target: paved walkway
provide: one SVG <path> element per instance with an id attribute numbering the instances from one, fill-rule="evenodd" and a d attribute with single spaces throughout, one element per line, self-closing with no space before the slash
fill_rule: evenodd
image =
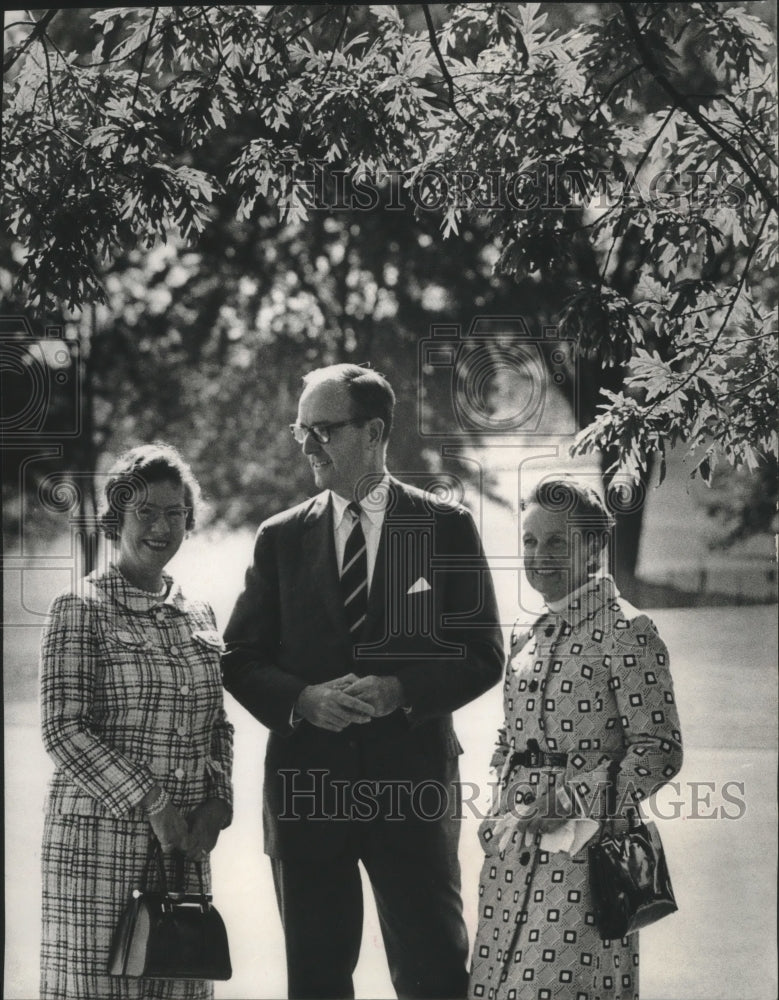
<path id="1" fill-rule="evenodd" d="M 687 753 L 678 789 L 664 789 L 656 809 L 672 819 L 659 820 L 681 912 L 641 933 L 641 996 L 647 1000 L 771 1000 L 777 996 L 775 951 L 776 819 L 776 609 L 772 607 L 659 611 L 652 615 L 669 646 Z M 236 727 L 236 808 L 234 825 L 224 834 L 214 858 L 216 899 L 228 925 L 235 975 L 229 983 L 217 984 L 217 997 L 256 1000 L 284 996 L 283 944 L 267 861 L 261 854 L 260 798 L 264 734 L 247 713 L 229 700 L 228 708 Z M 36 1000 L 39 914 L 39 847 L 42 824 L 41 806 L 49 763 L 40 746 L 36 703 L 26 699 L 5 706 L 6 911 L 15 917 L 6 923 L 5 997 L 9 1000 Z M 457 714 L 457 729 L 466 751 L 462 759 L 462 780 L 482 784 L 500 711 L 497 688 Z M 358 997 L 393 997 L 376 917 L 368 891 L 363 949 L 355 980 Z M 476 818 L 465 819 L 461 844 L 465 912 L 472 936 L 476 920 L 476 887 L 481 857 L 475 837 Z"/>

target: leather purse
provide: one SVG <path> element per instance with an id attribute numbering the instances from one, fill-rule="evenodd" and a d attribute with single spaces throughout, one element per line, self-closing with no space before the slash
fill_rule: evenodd
<path id="1" fill-rule="evenodd" d="M 616 828 L 614 816 L 616 792 L 613 778 L 608 787 L 608 818 L 602 822 L 599 840 L 588 848 L 590 887 L 597 929 L 602 940 L 618 940 L 676 911 L 677 907 L 659 833 L 654 823 L 645 823 L 635 809 L 628 810 L 627 819 L 617 820 L 621 828 Z"/>
<path id="2" fill-rule="evenodd" d="M 133 890 L 113 937 L 108 966 L 109 975 L 142 978 L 221 980 L 230 979 L 232 974 L 226 930 L 222 919 L 205 890 L 201 865 L 195 861 L 200 889 L 200 893 L 187 893 L 169 890 L 159 842 L 153 838 L 141 887 Z M 151 870 L 156 861 L 160 889 L 149 890 Z"/>

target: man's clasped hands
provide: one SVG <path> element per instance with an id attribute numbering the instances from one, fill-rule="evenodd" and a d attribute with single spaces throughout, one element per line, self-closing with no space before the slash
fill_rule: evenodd
<path id="1" fill-rule="evenodd" d="M 391 676 L 384 677 L 373 675 L 362 677 L 349 673 L 338 678 L 306 687 L 299 696 L 295 706 L 295 713 L 315 726 L 338 733 L 351 723 L 364 724 L 375 718 L 390 714 L 402 705 L 404 696 L 402 687 L 397 677 Z"/>

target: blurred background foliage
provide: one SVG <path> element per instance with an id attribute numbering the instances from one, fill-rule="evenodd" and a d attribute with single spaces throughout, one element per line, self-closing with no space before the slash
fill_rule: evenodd
<path id="1" fill-rule="evenodd" d="M 546 366 L 547 389 L 566 402 L 583 433 L 578 450 L 597 450 L 607 479 L 630 475 L 644 488 L 667 446 L 687 440 L 702 449 L 698 473 L 714 487 L 705 503 L 714 520 L 713 544 L 725 545 L 771 528 L 776 499 L 775 348 L 775 9 L 769 3 L 715 4 L 505 4 L 372 6 L 346 4 L 51 10 L 6 14 L 4 227 L 0 242 L 3 339 L 15 362 L 3 368 L 5 531 L 16 534 L 23 498 L 41 537 L 61 524 L 38 499 L 38 486 L 54 472 L 99 472 L 120 448 L 159 437 L 177 444 L 193 464 L 210 500 L 212 518 L 232 527 L 253 524 L 311 492 L 310 477 L 285 426 L 294 418 L 301 373 L 324 363 L 367 360 L 390 376 L 400 402 L 391 456 L 393 470 L 439 469 L 439 440 L 418 434 L 418 418 L 444 438 L 453 428 L 451 373 L 419 373 L 420 346 L 435 324 L 468 327 L 477 316 L 523 317 Z M 526 177 L 552 160 L 586 183 L 591 198 L 576 200 L 575 184 L 546 191 L 522 187 L 526 206 L 486 210 L 457 202 L 455 188 L 434 181 L 468 173 Z M 678 179 L 710 165 L 719 183 L 734 174 L 744 181 L 744 197 L 695 200 Z M 640 504 L 620 518 L 619 575 L 628 581 L 635 571 L 643 514 Z M 503 374 L 489 388 L 488 405 L 499 415 L 530 383 Z M 675 173 L 663 199 L 629 201 L 624 191 L 666 169 Z M 38 365 L 45 399 L 33 421 L 25 414 Z M 40 347 L 47 325 L 61 330 L 66 359 Z M 512 348 L 512 326 L 498 323 L 495 351 Z M 712 142 L 699 119 L 718 129 L 726 148 Z M 315 175 L 321 184 L 314 203 L 304 180 Z M 591 207 L 601 183 L 609 210 Z M 371 199 L 359 185 L 360 170 L 371 178 Z M 82 514 L 88 517 L 96 499 L 82 495 Z M 76 423 L 78 432 L 62 438 L 57 430 Z"/>

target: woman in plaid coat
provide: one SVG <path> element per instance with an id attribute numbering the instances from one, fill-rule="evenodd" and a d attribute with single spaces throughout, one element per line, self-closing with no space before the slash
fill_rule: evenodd
<path id="1" fill-rule="evenodd" d="M 231 771 L 233 730 L 224 713 L 219 663 L 221 641 L 210 606 L 186 598 L 178 584 L 163 570 L 193 526 L 199 489 L 188 466 L 170 446 L 152 444 L 129 451 L 108 474 L 103 527 L 116 544 L 115 562 L 104 572 L 95 572 L 54 601 L 42 642 L 41 691 L 43 741 L 56 766 L 48 793 L 42 852 L 43 884 L 42 911 L 41 1000 L 112 1000 L 118 998 L 208 998 L 214 995 L 211 982 L 134 979 L 108 976 L 110 942 L 131 888 L 141 883 L 153 832 L 167 853 L 175 849 L 202 863 L 207 889 L 210 884 L 209 854 L 232 815 Z M 198 890 L 194 864 L 185 864 L 186 891 Z"/>
<path id="2" fill-rule="evenodd" d="M 678 772 L 682 761 L 681 738 L 666 647 L 649 618 L 621 598 L 611 577 L 600 572 L 601 554 L 612 520 L 596 493 L 573 479 L 561 478 L 544 481 L 523 507 L 522 533 L 526 575 L 531 586 L 543 595 L 548 609 L 528 629 L 513 633 L 504 689 L 505 715 L 493 760 L 499 793 L 493 815 L 482 823 L 479 836 L 486 856 L 479 885 L 479 923 L 474 946 L 469 991 L 470 1000 L 638 1000 L 638 934 L 606 942 L 597 933 L 589 887 L 587 844 L 598 832 L 610 769 L 616 767 L 617 810 L 623 812 L 649 796 Z"/>

